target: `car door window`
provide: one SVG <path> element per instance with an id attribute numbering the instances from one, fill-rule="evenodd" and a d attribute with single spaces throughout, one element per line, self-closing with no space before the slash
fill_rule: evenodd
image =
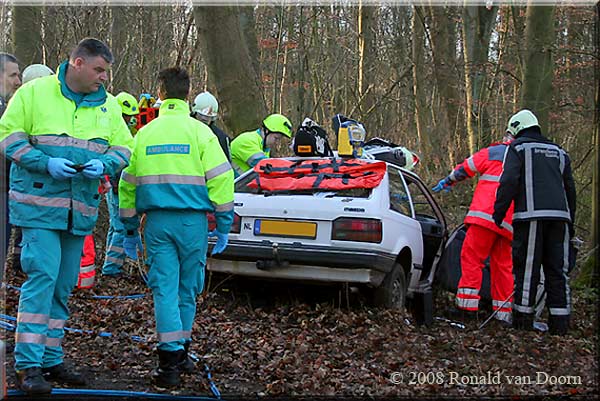
<path id="1" fill-rule="evenodd" d="M 388 165 L 389 191 L 390 209 L 407 216 L 412 217 L 412 213 L 410 205 L 410 199 L 403 179 L 400 171 Z"/>
<path id="2" fill-rule="evenodd" d="M 409 179 L 407 182 L 408 187 L 411 194 L 416 219 L 422 218 L 426 218 L 438 221 L 438 219 L 434 210 L 426 195 L 417 184 L 416 182 Z"/>

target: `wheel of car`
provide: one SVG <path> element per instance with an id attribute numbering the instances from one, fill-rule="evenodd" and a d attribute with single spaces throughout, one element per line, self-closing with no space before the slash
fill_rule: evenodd
<path id="1" fill-rule="evenodd" d="M 380 286 L 374 289 L 373 294 L 373 301 L 374 305 L 403 310 L 405 306 L 406 290 L 406 278 L 402 264 L 396 263 L 392 271 L 387 274 Z"/>

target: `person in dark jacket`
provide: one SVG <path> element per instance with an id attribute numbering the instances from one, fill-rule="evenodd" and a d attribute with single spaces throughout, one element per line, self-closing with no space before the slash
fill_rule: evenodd
<path id="1" fill-rule="evenodd" d="M 524 109 L 512 116 L 508 124 L 508 129 L 516 138 L 507 148 L 504 159 L 504 164 L 495 202 L 493 218 L 496 224 L 500 225 L 512 201 L 514 200 L 513 226 L 514 230 L 513 249 L 513 270 L 515 277 L 515 288 L 513 310 L 513 327 L 525 330 L 533 330 L 535 300 L 542 266 L 545 279 L 545 287 L 549 312 L 548 326 L 551 334 L 565 335 L 568 330 L 571 311 L 570 294 L 567 273 L 569 265 L 569 243 L 574 234 L 576 194 L 569 155 L 562 148 L 543 136 L 536 116 L 529 110 Z"/>
<path id="2" fill-rule="evenodd" d="M 216 98 L 210 92 L 206 91 L 196 96 L 192 105 L 192 109 L 191 116 L 195 118 L 209 126 L 215 136 L 217 136 L 219 143 L 228 161 L 231 162 L 230 149 L 230 137 L 215 125 L 218 114 L 218 103 Z"/>

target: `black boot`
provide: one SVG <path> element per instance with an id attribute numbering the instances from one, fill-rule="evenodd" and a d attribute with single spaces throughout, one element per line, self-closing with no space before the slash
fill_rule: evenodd
<path id="1" fill-rule="evenodd" d="M 190 374 L 194 372 L 195 370 L 195 364 L 193 360 L 188 355 L 191 342 L 192 341 L 187 341 L 183 344 L 184 348 L 184 355 L 183 360 L 178 363 L 178 369 L 183 373 Z"/>
<path id="2" fill-rule="evenodd" d="M 86 385 L 86 380 L 82 375 L 67 367 L 64 362 L 47 368 L 42 368 L 43 375 L 49 380 L 64 384 L 82 385 Z"/>
<path id="3" fill-rule="evenodd" d="M 26 369 L 20 371 L 16 371 L 18 388 L 28 394 L 47 394 L 52 392 L 52 386 L 43 377 L 41 368 L 37 367 Z"/>
<path id="4" fill-rule="evenodd" d="M 534 315 L 520 312 L 513 309 L 513 316 L 512 327 L 518 330 L 533 331 L 534 329 L 533 322 L 534 324 Z"/>
<path id="5" fill-rule="evenodd" d="M 548 330 L 550 334 L 563 336 L 566 335 L 569 329 L 569 325 L 570 315 L 565 315 L 559 316 L 549 315 L 548 324 Z"/>
<path id="6" fill-rule="evenodd" d="M 479 319 L 479 311 L 474 311 L 463 309 L 457 307 L 453 305 L 446 309 L 444 313 L 449 319 L 457 321 L 462 323 L 466 323 L 480 320 Z"/>
<path id="7" fill-rule="evenodd" d="M 180 371 L 178 365 L 184 360 L 185 350 L 171 351 L 166 351 L 158 349 L 159 364 L 157 369 L 153 372 L 152 377 L 156 385 L 162 387 L 173 387 L 180 384 Z"/>

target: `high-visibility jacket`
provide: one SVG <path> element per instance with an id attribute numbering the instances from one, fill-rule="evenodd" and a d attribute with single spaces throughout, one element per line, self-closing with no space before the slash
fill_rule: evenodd
<path id="1" fill-rule="evenodd" d="M 240 175 L 253 167 L 261 160 L 270 157 L 270 149 L 264 149 L 264 138 L 261 129 L 258 129 L 254 131 L 245 132 L 239 135 L 231 142 L 230 146 L 232 165 L 237 175 Z"/>
<path id="2" fill-rule="evenodd" d="M 77 288 L 83 289 L 92 288 L 94 284 L 95 280 L 95 259 L 96 255 L 95 248 L 95 244 L 93 235 L 87 235 L 84 240 L 84 244 L 82 252 L 82 256 L 80 266 L 80 272 L 78 278 Z"/>
<path id="3" fill-rule="evenodd" d="M 4 156 L 0 156 L 0 174 L 3 174 L 0 177 L 0 192 L 3 193 L 8 192 L 9 181 L 10 163 Z M 0 116 L 1 118 L 7 106 L 7 102 L 0 94 Z"/>
<path id="4" fill-rule="evenodd" d="M 147 211 L 158 209 L 185 210 L 196 210 L 214 213 L 219 232 L 228 233 L 233 219 L 233 202 L 234 196 L 233 171 L 220 146 L 218 139 L 212 132 L 208 126 L 189 116 L 189 106 L 185 101 L 177 99 L 165 99 L 161 105 L 159 116 L 138 131 L 135 137 L 135 143 L 130 165 L 123 171 L 119 184 L 119 211 L 120 217 L 128 231 L 137 229 L 139 222 L 137 216 Z"/>
<path id="5" fill-rule="evenodd" d="M 73 93 L 66 85 L 65 74 L 68 63 L 64 62 L 59 68 L 58 75 L 47 76 L 31 81 L 19 88 L 12 98 L 5 113 L 0 120 L 0 148 L 12 162 L 9 196 L 11 224 L 24 227 L 67 230 L 76 235 L 89 235 L 95 226 L 100 198 L 97 189 L 99 180 L 86 178 L 83 174 L 76 174 L 72 179 L 56 180 L 46 170 L 50 157 L 64 157 L 76 164 L 84 164 L 93 159 L 99 159 L 104 165 L 106 174 L 114 175 L 129 163 L 133 139 L 121 116 L 121 109 L 116 99 L 101 86 L 98 91 L 83 96 Z"/>
<path id="6" fill-rule="evenodd" d="M 477 152 L 465 160 L 455 168 L 448 177 L 453 184 L 479 174 L 479 180 L 475 189 L 469 210 L 464 220 L 464 224 L 476 224 L 487 228 L 511 240 L 513 233 L 512 222 L 513 206 L 512 203 L 502 223 L 502 228 L 499 228 L 494 222 L 492 217 L 497 190 L 502 169 L 504 154 L 509 142 L 503 143 L 495 143 Z"/>

